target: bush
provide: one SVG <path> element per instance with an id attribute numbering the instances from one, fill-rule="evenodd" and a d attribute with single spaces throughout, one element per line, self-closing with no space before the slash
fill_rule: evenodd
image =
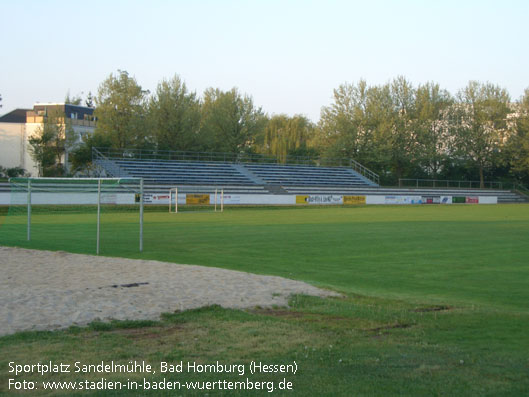
<path id="1" fill-rule="evenodd" d="M 5 168 L 1 166 L 0 167 L 0 178 L 7 178 L 25 176 L 27 175 L 26 170 L 20 167 Z"/>

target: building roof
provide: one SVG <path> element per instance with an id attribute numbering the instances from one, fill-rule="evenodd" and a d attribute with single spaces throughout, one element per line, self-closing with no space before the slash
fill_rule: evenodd
<path id="1" fill-rule="evenodd" d="M 35 103 L 33 109 L 34 112 L 45 111 L 49 108 L 57 108 L 63 110 L 67 118 L 76 118 L 83 119 L 85 115 L 93 115 L 94 111 L 94 108 L 79 105 L 75 105 L 66 103 Z M 72 113 L 76 115 L 75 117 L 71 117 Z"/>
<path id="2" fill-rule="evenodd" d="M 26 123 L 26 112 L 32 109 L 16 109 L 12 111 L 3 115 L 4 116 L 0 116 L 0 122 L 9 123 Z"/>

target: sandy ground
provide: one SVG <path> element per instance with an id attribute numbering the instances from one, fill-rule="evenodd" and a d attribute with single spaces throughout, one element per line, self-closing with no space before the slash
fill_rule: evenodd
<path id="1" fill-rule="evenodd" d="M 47 330 L 64 328 L 73 325 L 85 325 L 94 320 L 124 319 L 159 319 L 161 313 L 167 313 L 216 304 L 229 308 L 246 308 L 258 306 L 268 307 L 273 305 L 286 306 L 290 294 L 304 294 L 325 297 L 339 294 L 317 288 L 305 283 L 274 276 L 264 276 L 217 268 L 176 264 L 157 261 L 102 257 L 58 252 L 32 250 L 0 246 L 0 335 L 27 330 Z"/>

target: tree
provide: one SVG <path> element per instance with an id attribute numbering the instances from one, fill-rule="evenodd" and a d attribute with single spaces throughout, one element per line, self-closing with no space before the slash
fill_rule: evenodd
<path id="1" fill-rule="evenodd" d="M 90 108 L 94 108 L 95 107 L 94 102 L 95 99 L 94 98 L 90 90 L 85 101 L 85 106 Z"/>
<path id="2" fill-rule="evenodd" d="M 419 167 L 425 171 L 432 178 L 438 178 L 441 171 L 448 157 L 449 153 L 452 149 L 450 145 L 451 141 L 449 125 L 448 112 L 453 103 L 451 96 L 448 91 L 441 89 L 438 84 L 432 83 L 428 83 L 418 87 L 416 91 L 416 117 L 413 127 L 416 143 L 417 160 Z"/>
<path id="3" fill-rule="evenodd" d="M 454 153 L 460 156 L 471 166 L 475 166 L 479 172 L 480 186 L 484 188 L 484 180 L 485 170 L 494 164 L 506 141 L 508 128 L 507 119 L 510 112 L 510 98 L 506 90 L 490 83 L 483 84 L 472 80 L 466 87 L 458 92 L 456 104 L 452 109 L 452 126 L 455 146 L 458 151 Z"/>
<path id="4" fill-rule="evenodd" d="M 205 143 L 202 139 L 200 132 L 200 124 L 201 116 L 200 103 L 195 93 L 188 92 L 186 85 L 176 76 L 169 81 L 165 80 L 159 83 L 155 94 L 151 99 L 149 103 L 149 116 L 151 132 L 156 143 L 157 149 L 164 150 L 200 150 L 204 149 Z"/>
<path id="5" fill-rule="evenodd" d="M 415 143 L 416 139 L 413 128 L 416 110 L 415 103 L 415 90 L 409 81 L 400 75 L 392 81 L 388 88 L 383 89 L 384 93 L 389 92 L 389 98 L 383 100 L 383 105 L 386 101 L 391 104 L 391 108 L 385 111 L 387 117 L 380 129 L 380 134 L 378 135 L 379 145 L 383 148 L 382 151 L 387 159 L 394 179 L 398 180 L 406 175 L 412 169 L 417 156 Z M 387 124 L 392 126 L 388 129 Z"/>
<path id="6" fill-rule="evenodd" d="M 112 74 L 99 86 L 96 104 L 95 115 L 97 119 L 96 132 L 108 136 L 112 144 L 115 149 L 152 147 L 153 143 L 148 131 L 146 119 L 147 113 L 147 99 L 148 91 L 143 89 L 127 72 L 119 70 L 116 76 Z"/>
<path id="7" fill-rule="evenodd" d="M 37 163 L 39 171 L 39 176 L 60 176 L 64 175 L 64 166 L 63 162 L 65 151 L 69 149 L 74 141 L 73 130 L 68 122 L 63 111 L 58 108 L 55 107 L 47 109 L 43 124 L 38 127 L 34 134 L 28 138 L 29 146 L 29 152 L 35 162 Z"/>
<path id="8" fill-rule="evenodd" d="M 201 131 L 207 140 L 209 150 L 237 153 L 254 151 L 257 138 L 263 132 L 266 122 L 266 118 L 261 109 L 254 107 L 252 98 L 246 95 L 242 96 L 235 87 L 229 91 L 222 91 L 218 89 L 209 88 L 205 91 L 203 100 L 202 111 L 202 118 Z"/>
<path id="9" fill-rule="evenodd" d="M 1 104 L 2 100 L 2 96 L 0 93 L 0 107 L 1 109 L 3 105 Z"/>
<path id="10" fill-rule="evenodd" d="M 368 112 L 370 89 L 364 80 L 360 80 L 356 85 L 350 84 L 342 84 L 339 88 L 334 90 L 334 103 L 327 107 L 322 108 L 318 134 L 318 145 L 324 148 L 324 154 L 328 157 L 348 157 L 364 163 L 373 160 L 372 156 L 373 130 L 369 124 L 370 120 Z"/>
<path id="11" fill-rule="evenodd" d="M 524 95 L 518 103 L 517 110 L 517 115 L 515 123 L 515 132 L 509 139 L 508 148 L 509 146 L 509 156 L 512 168 L 512 170 L 518 178 L 529 184 L 529 87 L 525 91 Z"/>
<path id="12" fill-rule="evenodd" d="M 89 175 L 93 174 L 92 153 L 92 147 L 103 148 L 109 148 L 112 144 L 108 135 L 97 133 L 93 134 L 88 134 L 83 136 L 82 144 L 72 151 L 70 158 L 72 165 L 72 173 L 83 173 Z"/>
<path id="13" fill-rule="evenodd" d="M 275 115 L 268 121 L 264 131 L 264 138 L 262 146 L 260 150 L 263 153 L 275 156 L 280 162 L 285 163 L 288 155 L 301 156 L 312 154 L 308 146 L 313 134 L 314 129 L 312 123 L 305 117 L 300 115 L 296 115 L 292 117 L 285 115 Z"/>
<path id="14" fill-rule="evenodd" d="M 64 100 L 65 104 L 77 105 L 81 105 L 82 101 L 82 99 L 80 95 L 75 96 L 71 97 L 70 94 L 70 92 L 68 91 Z"/>
<path id="15" fill-rule="evenodd" d="M 324 155 L 330 157 L 347 157 L 352 158 L 380 173 L 384 173 L 383 178 L 384 182 L 395 183 L 397 178 L 401 178 L 409 169 L 414 159 L 414 136 L 412 126 L 415 115 L 415 91 L 411 84 L 401 76 L 391 82 L 380 86 L 368 87 L 365 81 L 361 80 L 357 85 L 344 84 L 334 91 L 334 102 L 330 107 L 323 107 L 319 127 L 319 142 L 324 148 Z"/>

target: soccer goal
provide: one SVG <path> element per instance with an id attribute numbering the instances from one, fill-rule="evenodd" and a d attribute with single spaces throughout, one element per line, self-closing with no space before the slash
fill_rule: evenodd
<path id="1" fill-rule="evenodd" d="M 139 247 L 139 252 L 143 252 L 143 180 L 139 178 L 10 178 L 11 201 L 5 222 L 0 228 L 0 236 L 7 241 L 27 247 L 33 247 L 47 249 L 65 249 L 76 252 L 117 253 L 130 250 L 132 241 L 137 240 Z"/>
<path id="2" fill-rule="evenodd" d="M 224 190 L 216 188 L 213 193 L 180 193 L 180 197 L 181 203 L 179 204 L 179 187 L 172 187 L 169 192 L 169 212 L 174 213 L 192 211 L 223 212 L 224 206 Z"/>

